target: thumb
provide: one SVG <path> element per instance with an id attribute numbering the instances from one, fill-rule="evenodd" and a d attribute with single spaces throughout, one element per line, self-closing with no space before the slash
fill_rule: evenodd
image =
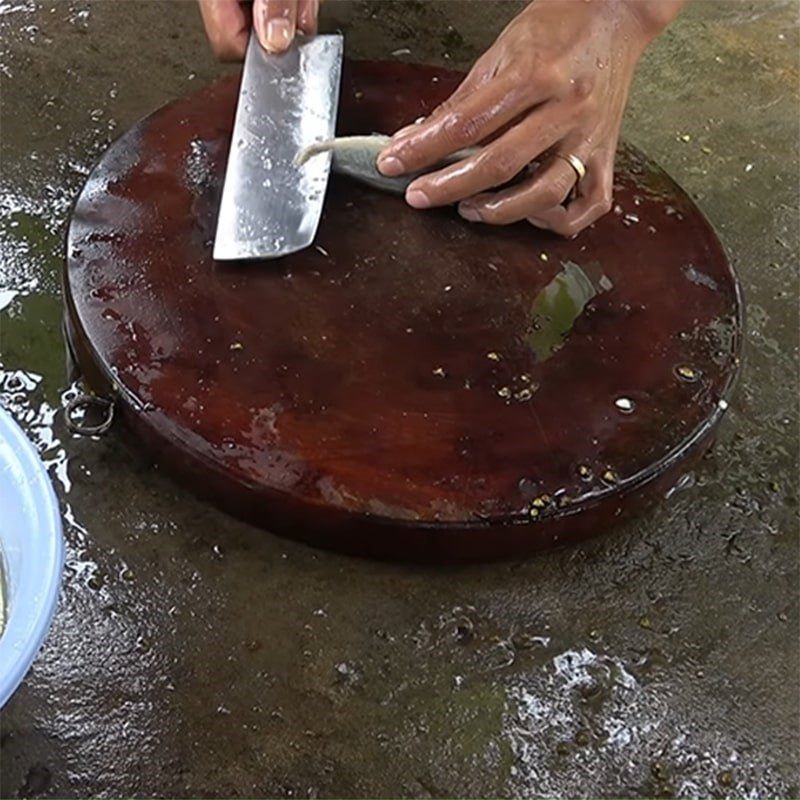
<path id="1" fill-rule="evenodd" d="M 268 52 L 278 53 L 287 50 L 294 38 L 296 29 L 297 0 L 255 0 L 253 11 L 254 26 L 260 42 Z"/>

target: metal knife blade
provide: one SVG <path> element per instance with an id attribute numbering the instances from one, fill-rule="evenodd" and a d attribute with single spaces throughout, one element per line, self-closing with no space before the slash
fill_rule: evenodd
<path id="1" fill-rule="evenodd" d="M 343 52 L 342 35 L 301 36 L 284 54 L 267 54 L 252 32 L 248 45 L 218 218 L 213 254 L 214 260 L 272 259 L 303 249 L 313 242 L 319 223 L 332 160 L 329 154 L 298 165 L 295 160 L 298 153 L 312 143 L 330 138 L 335 134 Z"/>

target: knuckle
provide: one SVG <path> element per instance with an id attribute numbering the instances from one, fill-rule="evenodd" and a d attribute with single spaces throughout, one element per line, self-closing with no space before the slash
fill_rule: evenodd
<path id="1" fill-rule="evenodd" d="M 574 182 L 571 176 L 565 177 L 558 176 L 552 179 L 542 190 L 542 197 L 543 201 L 548 203 L 549 207 L 559 205 L 567 196 L 571 190 Z"/>
<path id="2" fill-rule="evenodd" d="M 576 119 L 587 120 L 596 117 L 599 109 L 598 101 L 594 95 L 589 95 L 588 97 L 578 98 L 574 98 L 574 106 L 576 110 Z"/>
<path id="3" fill-rule="evenodd" d="M 549 93 L 560 83 L 560 73 L 558 67 L 551 62 L 546 60 L 541 53 L 534 52 L 521 57 L 513 64 L 508 66 L 504 72 L 504 76 L 510 86 L 518 87 L 520 92 L 520 98 L 526 100 L 539 99 L 542 92 Z"/>
<path id="4" fill-rule="evenodd" d="M 454 103 L 452 97 L 450 97 L 441 102 L 431 113 L 428 117 L 439 117 L 443 115 L 448 114 L 453 110 Z"/>
<path id="5" fill-rule="evenodd" d="M 558 67 L 551 64 L 541 65 L 539 70 L 536 74 L 536 83 L 543 88 L 548 93 L 556 94 L 563 85 L 565 81 L 563 71 Z"/>
<path id="6" fill-rule="evenodd" d="M 480 128 L 480 124 L 479 120 L 462 112 L 457 110 L 452 110 L 446 115 L 442 122 L 442 134 L 449 145 L 459 145 L 464 142 L 473 141 L 477 135 Z"/>
<path id="7" fill-rule="evenodd" d="M 613 184 L 611 180 L 604 180 L 597 186 L 596 186 L 592 193 L 593 205 L 594 212 L 598 218 L 611 211 L 613 204 Z"/>
<path id="8" fill-rule="evenodd" d="M 571 84 L 572 88 L 571 94 L 574 99 L 578 101 L 586 101 L 592 96 L 596 83 L 596 78 L 591 75 L 585 75 L 578 78 Z"/>
<path id="9" fill-rule="evenodd" d="M 504 74 L 509 84 L 516 87 L 521 86 L 528 86 L 531 81 L 531 76 L 535 74 L 538 68 L 538 58 L 535 56 L 530 56 L 522 63 L 511 65 Z"/>
<path id="10" fill-rule="evenodd" d="M 561 235 L 568 238 L 576 236 L 582 229 L 581 225 L 573 221 L 570 221 L 563 224 L 561 231 L 558 231 Z"/>
<path id="11" fill-rule="evenodd" d="M 521 167 L 519 154 L 513 149 L 506 147 L 498 147 L 489 149 L 483 157 L 481 166 L 484 166 L 488 178 L 495 183 L 502 183 L 507 181 L 514 177 L 519 171 Z"/>
<path id="12" fill-rule="evenodd" d="M 540 193 L 540 197 L 543 207 L 550 208 L 559 204 L 565 195 L 556 184 L 555 182 L 552 182 L 543 187 Z"/>
<path id="13" fill-rule="evenodd" d="M 569 238 L 577 235 L 582 230 L 586 223 L 582 224 L 578 220 L 567 217 L 556 222 L 553 227 L 554 232 L 561 236 Z"/>
<path id="14" fill-rule="evenodd" d="M 576 176 L 571 173 L 564 176 L 560 176 L 553 182 L 559 195 L 559 202 L 566 198 L 575 185 L 576 181 Z"/>
<path id="15" fill-rule="evenodd" d="M 605 180 L 600 189 L 600 196 L 599 198 L 601 206 L 605 209 L 604 213 L 610 211 L 613 205 L 614 193 L 613 184 L 612 180 Z"/>

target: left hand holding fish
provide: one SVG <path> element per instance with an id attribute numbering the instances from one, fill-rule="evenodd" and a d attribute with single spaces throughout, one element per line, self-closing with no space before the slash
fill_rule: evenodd
<path id="1" fill-rule="evenodd" d="M 395 176 L 432 167 L 457 150 L 482 143 L 480 151 L 446 168 L 417 177 L 406 190 L 406 201 L 416 209 L 459 203 L 459 212 L 465 219 L 501 225 L 523 220 L 566 236 L 572 236 L 611 210 L 614 160 L 623 113 L 636 65 L 649 42 L 676 16 L 685 0 L 535 0 L 507 26 L 489 50 L 477 62 L 454 94 L 425 120 L 397 132 L 376 163 L 383 175 Z M 535 161 L 541 164 L 526 180 L 493 192 Z M 575 186 L 577 197 L 563 206 Z"/>

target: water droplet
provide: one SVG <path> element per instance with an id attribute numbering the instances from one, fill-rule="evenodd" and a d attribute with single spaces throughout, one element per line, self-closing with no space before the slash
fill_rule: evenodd
<path id="1" fill-rule="evenodd" d="M 577 470 L 579 475 L 582 480 L 588 482 L 593 479 L 593 471 L 588 465 L 582 464 L 579 465 Z"/>
<path id="2" fill-rule="evenodd" d="M 636 405 L 634 401 L 626 397 L 620 397 L 615 400 L 615 406 L 622 414 L 630 414 L 634 412 Z"/>
<path id="3" fill-rule="evenodd" d="M 601 477 L 604 482 L 609 485 L 615 485 L 618 481 L 618 477 L 614 471 L 609 468 L 604 471 Z"/>
<path id="4" fill-rule="evenodd" d="M 688 365 L 680 365 L 675 370 L 676 375 L 682 380 L 688 382 L 695 382 L 699 379 L 701 372 Z"/>
<path id="5" fill-rule="evenodd" d="M 535 498 L 532 502 L 532 507 L 540 510 L 546 507 L 550 503 L 551 499 L 550 495 L 546 494 L 543 494 Z"/>
<path id="6" fill-rule="evenodd" d="M 622 219 L 623 224 L 627 227 L 629 227 L 633 224 L 638 223 L 640 220 L 638 215 L 634 213 L 626 213 Z"/>
<path id="7" fill-rule="evenodd" d="M 496 362 L 501 360 L 501 355 L 496 352 L 490 352 L 486 355 L 488 359 Z"/>
<path id="8" fill-rule="evenodd" d="M 511 396 L 511 392 L 509 388 L 510 387 L 503 387 L 499 389 L 497 393 L 500 397 L 504 398 L 508 398 Z"/>

